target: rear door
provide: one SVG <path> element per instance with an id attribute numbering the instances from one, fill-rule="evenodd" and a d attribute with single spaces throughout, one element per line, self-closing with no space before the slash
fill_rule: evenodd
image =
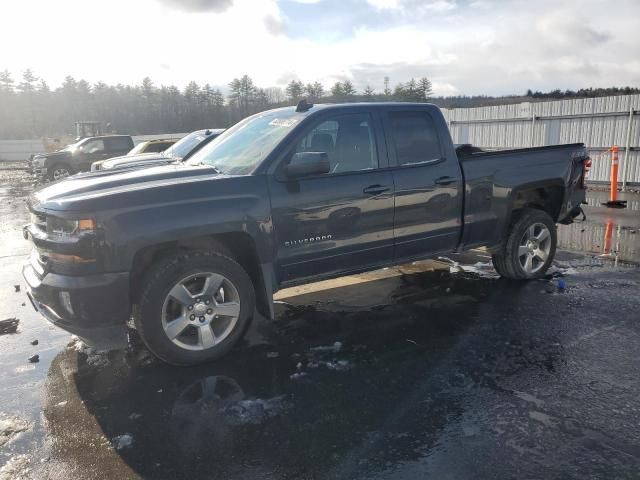
<path id="1" fill-rule="evenodd" d="M 128 137 L 121 137 L 116 136 L 112 137 L 108 137 L 104 138 L 106 150 L 105 158 L 110 158 L 118 156 L 125 155 L 133 148 L 132 140 Z"/>
<path id="2" fill-rule="evenodd" d="M 444 141 L 450 142 L 448 131 L 438 131 L 438 124 L 425 108 L 411 110 L 391 107 L 386 112 L 384 125 L 387 136 L 392 175 L 395 187 L 394 254 L 395 262 L 428 256 L 435 253 L 452 251 L 457 247 L 461 230 L 461 221 L 463 194 L 462 174 L 455 152 L 447 154 Z M 444 121 L 440 121 L 442 130 L 446 128 Z"/>
<path id="3" fill-rule="evenodd" d="M 334 275 L 391 263 L 393 250 L 393 179 L 387 167 L 385 148 L 378 140 L 382 135 L 380 123 L 369 113 L 334 113 L 328 112 L 310 125 L 293 144 L 291 149 L 285 156 L 275 175 L 269 177 L 277 255 L 277 270 L 280 282 L 286 282 Z M 293 154 L 302 151 L 326 152 L 330 162 L 330 173 L 297 179 L 286 179 L 281 173 Z"/>

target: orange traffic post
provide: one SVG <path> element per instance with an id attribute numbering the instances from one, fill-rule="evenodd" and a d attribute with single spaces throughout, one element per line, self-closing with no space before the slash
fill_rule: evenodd
<path id="1" fill-rule="evenodd" d="M 626 208 L 626 201 L 617 200 L 618 175 L 619 161 L 619 147 L 616 145 L 611 148 L 608 151 L 612 152 L 611 176 L 610 183 L 610 200 L 604 204 L 608 207 L 615 208 Z"/>

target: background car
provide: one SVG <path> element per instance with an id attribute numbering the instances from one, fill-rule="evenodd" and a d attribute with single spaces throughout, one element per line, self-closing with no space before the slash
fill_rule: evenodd
<path id="1" fill-rule="evenodd" d="M 103 170 L 119 168 L 139 168 L 156 165 L 170 163 L 185 159 L 219 136 L 225 129 L 205 129 L 192 132 L 175 143 L 165 151 L 157 155 L 143 154 L 122 156 L 109 159 L 109 161 L 99 162 L 92 164 L 91 171 Z"/>
<path id="2" fill-rule="evenodd" d="M 164 151 L 176 143 L 180 139 L 176 138 L 174 139 L 155 139 L 141 142 L 136 145 L 132 150 L 127 153 L 127 155 L 134 155 L 146 153 L 159 153 Z"/>

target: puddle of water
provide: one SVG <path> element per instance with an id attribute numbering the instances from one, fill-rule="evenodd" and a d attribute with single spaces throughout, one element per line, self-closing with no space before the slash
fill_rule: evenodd
<path id="1" fill-rule="evenodd" d="M 607 192 L 589 192 L 587 200 L 588 205 L 584 208 L 588 219 L 584 222 L 577 222 L 567 226 L 560 225 L 558 229 L 558 236 L 559 248 L 595 254 L 615 262 L 619 261 L 636 263 L 640 262 L 640 213 L 640 195 L 628 193 L 624 196 L 627 200 L 628 209 L 610 209 L 600 205 L 608 199 Z"/>

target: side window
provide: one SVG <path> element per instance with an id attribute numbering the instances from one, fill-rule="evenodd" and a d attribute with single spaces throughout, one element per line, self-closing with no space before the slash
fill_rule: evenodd
<path id="1" fill-rule="evenodd" d="M 103 140 L 99 139 L 95 139 L 97 140 L 92 140 L 80 146 L 81 152 L 88 154 L 93 153 L 104 152 L 105 148 Z"/>
<path id="2" fill-rule="evenodd" d="M 125 137 L 113 137 L 106 139 L 107 147 L 109 151 L 128 151 L 133 147 L 129 139 Z"/>
<path id="3" fill-rule="evenodd" d="M 348 114 L 334 117 L 324 121 L 313 128 L 296 146 L 295 152 L 326 152 L 329 159 L 331 173 L 338 173 L 378 168 L 378 158 L 371 119 L 368 114 Z"/>
<path id="4" fill-rule="evenodd" d="M 439 139 L 435 125 L 431 117 L 426 112 L 391 112 L 389 116 L 391 128 L 391 134 L 393 139 L 398 165 L 406 165 L 417 164 L 440 159 L 442 156 Z"/>

